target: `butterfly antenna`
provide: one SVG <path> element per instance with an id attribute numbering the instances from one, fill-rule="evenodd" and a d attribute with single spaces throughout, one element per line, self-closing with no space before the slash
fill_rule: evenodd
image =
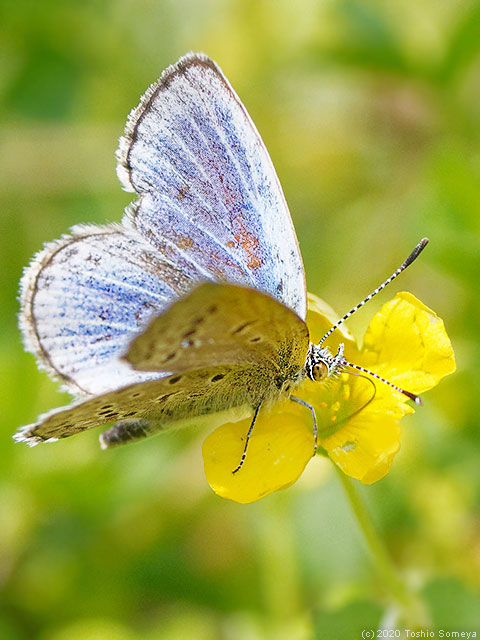
<path id="1" fill-rule="evenodd" d="M 369 370 L 363 367 L 349 362 L 345 360 L 343 360 L 342 366 L 353 368 L 369 375 L 381 381 L 395 390 L 402 394 L 406 396 L 413 401 L 418 405 L 423 405 L 423 402 L 420 396 L 411 392 L 405 390 L 395 385 L 389 381 Z"/>
<path id="2" fill-rule="evenodd" d="M 342 317 L 337 323 L 330 328 L 320 341 L 318 346 L 321 346 L 324 341 L 342 324 L 353 314 L 360 308 L 373 298 L 377 294 L 381 291 L 390 283 L 416 259 L 428 243 L 428 238 L 423 238 L 416 246 L 412 252 L 397 270 L 386 280 L 363 300 Z"/>

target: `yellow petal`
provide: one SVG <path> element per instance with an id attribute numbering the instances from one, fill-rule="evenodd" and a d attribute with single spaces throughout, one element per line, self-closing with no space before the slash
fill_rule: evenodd
<path id="1" fill-rule="evenodd" d="M 400 448 L 400 430 L 398 426 L 399 419 L 407 413 L 413 412 L 413 408 L 407 404 L 387 387 L 379 383 L 373 384 L 362 377 L 343 375 L 325 386 L 318 383 L 304 383 L 297 394 L 315 407 L 317 418 L 319 438 L 319 444 L 344 473 L 367 484 L 377 481 L 389 471 L 393 458 Z"/>
<path id="2" fill-rule="evenodd" d="M 202 449 L 205 474 L 209 484 L 218 495 L 242 503 L 249 503 L 280 489 L 287 488 L 298 479 L 313 454 L 314 441 L 309 412 L 305 410 L 306 416 L 293 412 L 285 413 L 286 404 L 282 403 L 271 412 L 261 411 L 254 426 L 243 467 L 236 474 L 231 473 L 239 464 L 245 444 L 245 439 L 251 422 L 251 418 L 238 422 L 225 424 L 217 429 L 205 439 Z"/>
<path id="3" fill-rule="evenodd" d="M 397 418 L 390 413 L 377 408 L 374 400 L 369 407 L 349 421 L 345 426 L 336 433 L 325 440 L 321 440 L 322 447 L 328 452 L 329 456 L 342 470 L 345 474 L 358 480 L 365 484 L 371 484 L 384 477 L 389 471 L 394 457 L 400 448 L 400 429 Z"/>
<path id="4" fill-rule="evenodd" d="M 452 347 L 442 320 L 432 311 L 411 294 L 406 292 L 396 294 L 394 299 L 386 303 L 371 321 L 365 336 L 361 363 L 399 386 L 415 393 L 421 393 L 435 386 L 441 378 L 455 371 L 455 359 Z"/>

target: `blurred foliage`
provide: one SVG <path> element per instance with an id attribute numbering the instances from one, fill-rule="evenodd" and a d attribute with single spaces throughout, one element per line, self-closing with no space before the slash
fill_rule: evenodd
<path id="1" fill-rule="evenodd" d="M 271 153 L 291 209 L 305 261 L 309 288 L 342 312 L 370 291 L 401 262 L 422 235 L 432 240 L 419 262 L 403 275 L 398 287 L 412 291 L 444 319 L 456 350 L 459 371 L 426 396 L 426 406 L 404 421 L 403 447 L 387 479 L 361 491 L 398 567 L 423 593 L 435 626 L 462 631 L 480 627 L 480 557 L 479 390 L 480 76 L 480 2 L 472 1 L 303 0 L 302 4 L 281 0 L 84 0 L 21 0 L 3 3 L 0 27 L 0 201 L 2 421 L 0 457 L 0 637 L 9 640 L 104 640 L 251 639 L 358 638 L 361 630 L 389 622 L 387 595 L 373 570 L 339 485 L 326 460 L 314 460 L 297 486 L 252 505 L 240 506 L 214 497 L 203 479 L 200 451 L 202 435 L 179 432 L 109 453 L 99 451 L 95 432 L 34 450 L 13 443 L 9 435 L 40 412 L 67 401 L 22 349 L 16 323 L 18 279 L 33 253 L 75 223 L 117 221 L 131 197 L 121 191 L 115 176 L 113 154 L 128 111 L 161 70 L 188 50 L 203 50 L 217 60 L 246 104 Z M 350 321 L 353 330 L 360 336 L 371 315 L 390 296 L 386 292 Z"/>

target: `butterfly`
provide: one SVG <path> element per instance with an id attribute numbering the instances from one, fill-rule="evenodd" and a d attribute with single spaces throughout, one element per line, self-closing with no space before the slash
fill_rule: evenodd
<path id="1" fill-rule="evenodd" d="M 349 367 L 366 370 L 346 362 L 342 348 L 334 355 L 324 346 L 311 344 L 305 319 L 307 307 L 304 268 L 290 214 L 269 155 L 247 111 L 217 65 L 204 54 L 189 54 L 167 69 L 130 114 L 117 153 L 117 173 L 124 189 L 138 196 L 127 208 L 121 224 L 74 226 L 69 234 L 45 246 L 26 270 L 21 283 L 20 323 L 26 349 L 36 356 L 40 365 L 77 397 L 74 403 L 39 416 L 37 423 L 23 427 L 14 437 L 31 445 L 64 438 L 90 428 L 114 423 L 100 438 L 103 449 L 138 440 L 168 428 L 207 422 L 233 407 L 253 416 L 239 470 L 244 460 L 257 413 L 283 397 L 307 404 L 291 393 L 306 378 L 322 382 Z M 396 273 L 348 314 L 332 330 L 410 264 L 424 247 L 423 240 Z"/>

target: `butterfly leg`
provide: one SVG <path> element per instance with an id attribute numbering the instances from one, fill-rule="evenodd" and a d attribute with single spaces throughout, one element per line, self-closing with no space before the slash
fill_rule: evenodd
<path id="1" fill-rule="evenodd" d="M 253 429 L 255 423 L 261 406 L 261 403 L 256 407 L 253 418 L 251 423 L 247 434 L 244 449 L 241 458 L 240 462 L 236 469 L 233 470 L 232 473 L 233 474 L 237 473 L 242 467 L 245 460 L 248 446 L 249 442 Z"/>
<path id="2" fill-rule="evenodd" d="M 102 449 L 107 449 L 116 446 L 129 443 L 143 439 L 151 435 L 157 431 L 152 424 L 144 420 L 124 420 L 117 423 L 99 436 L 100 444 Z"/>
<path id="3" fill-rule="evenodd" d="M 290 396 L 290 400 L 291 400 L 307 408 L 311 411 L 313 423 L 314 441 L 314 456 L 316 455 L 318 446 L 318 432 L 316 416 L 314 407 L 303 400 L 299 398 L 294 396 Z"/>

